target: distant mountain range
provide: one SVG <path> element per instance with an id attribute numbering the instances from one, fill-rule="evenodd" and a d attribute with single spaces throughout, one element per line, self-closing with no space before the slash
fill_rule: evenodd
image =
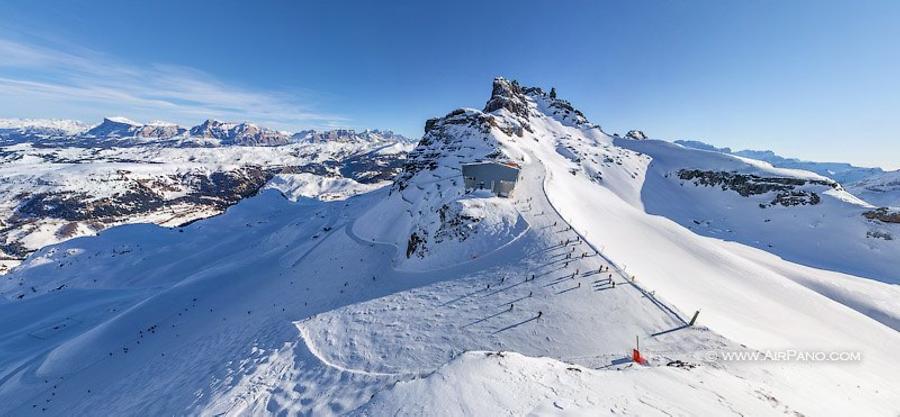
<path id="1" fill-rule="evenodd" d="M 383 186 L 397 173 L 415 141 L 389 131 L 343 129 L 328 131 L 305 130 L 294 134 L 267 129 L 248 122 L 234 123 L 209 120 L 189 129 L 170 123 L 157 121 L 144 124 L 120 117 L 108 117 L 96 125 L 67 120 L 0 119 L 0 275 L 31 252 L 47 245 L 99 232 L 115 225 L 142 222 L 176 226 L 221 213 L 230 206 L 266 188 L 276 189 L 291 199 L 310 198 L 325 200 L 339 199 Z"/>
<path id="2" fill-rule="evenodd" d="M 800 169 L 813 172 L 841 183 L 849 192 L 871 204 L 879 206 L 900 206 L 900 170 L 887 171 L 877 167 L 861 167 L 841 162 L 821 162 L 807 161 L 795 158 L 787 158 L 779 155 L 770 150 L 745 150 L 735 151 L 727 147 L 718 147 L 704 142 L 692 140 L 676 140 L 675 143 L 688 148 L 710 151 L 733 155 L 767 162 L 778 168 Z"/>
<path id="3" fill-rule="evenodd" d="M 743 150 L 735 151 L 727 147 L 718 147 L 704 142 L 692 140 L 676 140 L 675 143 L 689 148 L 719 152 L 769 162 L 775 167 L 807 170 L 832 179 L 846 185 L 886 173 L 882 168 L 859 167 L 848 163 L 838 162 L 819 162 L 807 161 L 795 158 L 788 158 L 778 155 L 770 150 Z"/>
<path id="4" fill-rule="evenodd" d="M 176 147 L 259 146 L 280 146 L 292 143 L 332 141 L 381 143 L 392 142 L 413 143 L 408 139 L 391 131 L 367 130 L 359 132 L 348 129 L 341 129 L 322 132 L 313 130 L 306 130 L 295 133 L 278 131 L 247 122 L 226 122 L 215 120 L 207 120 L 196 126 L 189 128 L 166 122 L 156 121 L 144 124 L 122 117 L 106 117 L 101 123 L 93 126 L 78 121 L 47 119 L 0 119 L 0 146 L 26 142 L 47 146 L 94 147 L 110 147 L 142 146 L 151 143 L 159 143 Z"/>

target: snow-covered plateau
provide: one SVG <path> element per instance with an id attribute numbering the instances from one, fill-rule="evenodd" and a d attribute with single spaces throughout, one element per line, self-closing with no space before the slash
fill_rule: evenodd
<path id="1" fill-rule="evenodd" d="M 464 108 L 427 121 L 421 142 L 408 153 L 392 183 L 381 187 L 347 186 L 344 178 L 318 178 L 313 171 L 283 172 L 262 191 L 225 208 L 224 214 L 175 227 L 141 224 L 124 225 L 38 249 L 0 281 L 0 416 L 264 415 L 281 416 L 845 416 L 896 416 L 900 410 L 900 227 L 895 210 L 858 199 L 833 178 L 748 158 L 650 139 L 636 130 L 624 136 L 607 134 L 564 99 L 499 77 L 483 110 Z M 140 159 L 128 152 L 159 152 L 155 159 L 179 166 L 201 161 L 284 161 L 269 148 L 220 147 L 189 150 L 116 148 L 116 158 Z M 521 170 L 509 199 L 465 188 L 461 167 L 471 162 L 491 162 Z M 22 162 L 40 170 L 43 148 L 17 143 Z M 335 193 L 335 188 L 354 190 L 344 199 L 302 197 Z M 642 361 L 632 361 L 638 343 Z"/>

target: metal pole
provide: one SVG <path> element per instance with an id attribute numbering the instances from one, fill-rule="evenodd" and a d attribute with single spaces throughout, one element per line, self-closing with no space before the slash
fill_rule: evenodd
<path id="1" fill-rule="evenodd" d="M 693 326 L 695 323 L 699 315 L 700 311 L 699 308 L 694 314 L 692 318 L 689 323 L 689 326 Z"/>

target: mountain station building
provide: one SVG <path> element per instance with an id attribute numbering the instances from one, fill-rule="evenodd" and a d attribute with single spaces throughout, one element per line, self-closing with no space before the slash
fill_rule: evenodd
<path id="1" fill-rule="evenodd" d="M 504 197 L 509 197 L 513 191 L 518 180 L 520 171 L 520 166 L 512 162 L 489 161 L 462 165 L 462 174 L 466 190 L 488 189 L 497 196 Z"/>

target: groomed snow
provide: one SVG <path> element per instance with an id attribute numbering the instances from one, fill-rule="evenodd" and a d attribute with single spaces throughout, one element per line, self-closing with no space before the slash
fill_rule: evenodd
<path id="1" fill-rule="evenodd" d="M 783 229 L 813 242 L 825 231 L 858 231 L 870 225 L 856 215 L 866 208 L 837 194 L 822 194 L 822 205 L 759 209 L 761 198 L 734 197 L 729 190 L 683 186 L 667 176 L 673 169 L 699 168 L 811 178 L 810 174 L 778 170 L 739 159 L 684 152 L 655 141 L 617 141 L 535 92 L 516 98 L 527 110 L 514 114 L 501 107 L 489 116 L 472 109 L 451 113 L 435 134 L 419 144 L 421 168 L 396 187 L 386 187 L 338 201 L 304 200 L 295 204 L 271 189 L 231 207 L 222 215 L 172 230 L 149 225 L 122 226 L 40 250 L 0 283 L 4 295 L 33 290 L 40 295 L 0 302 L 0 355 L 0 415 L 313 415 L 317 416 L 482 415 L 582 416 L 587 415 L 895 415 L 900 404 L 896 288 L 884 274 L 896 260 L 896 246 L 854 234 L 833 245 L 784 248 L 750 243 L 737 226 L 756 223 L 752 215 L 775 212 L 806 227 L 823 213 L 837 220 L 810 230 Z M 458 177 L 460 164 L 489 156 L 513 159 L 522 165 L 521 177 L 510 200 L 464 191 Z M 786 349 L 860 352 L 861 360 L 842 362 L 725 361 L 721 354 Z M 873 253 L 827 265 L 801 265 L 790 258 L 835 253 L 866 242 Z M 413 231 L 429 232 L 424 257 L 407 256 L 407 241 Z M 638 336 L 648 365 L 638 367 L 627 358 Z M 693 228 L 691 218 L 727 234 L 724 224 L 739 237 L 727 238 Z M 696 310 L 701 310 L 696 326 L 686 324 Z M 470 244 L 478 248 L 478 257 L 469 256 Z M 797 239 L 775 232 L 772 239 Z"/>

